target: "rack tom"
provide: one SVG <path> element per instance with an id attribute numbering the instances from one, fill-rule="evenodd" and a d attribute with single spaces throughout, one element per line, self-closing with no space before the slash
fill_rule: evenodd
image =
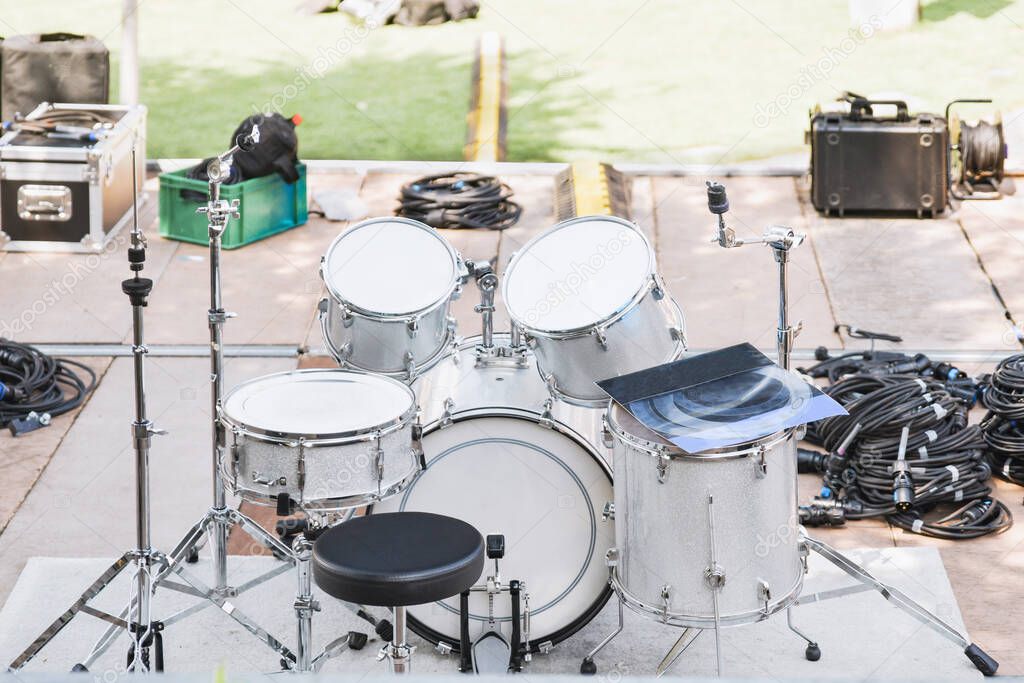
<path id="1" fill-rule="evenodd" d="M 464 270 L 460 256 L 436 230 L 420 222 L 400 217 L 386 217 L 366 220 L 350 228 L 336 238 L 322 259 L 321 272 L 329 296 L 320 302 L 319 314 L 323 336 L 328 349 L 343 366 L 410 380 L 439 361 L 452 346 L 456 324 L 450 316 L 450 303 L 460 293 Z"/>
<path id="2" fill-rule="evenodd" d="M 383 376 L 333 369 L 316 369 L 277 373 L 250 380 L 235 387 L 224 399 L 219 417 L 226 430 L 227 447 L 220 466 L 229 487 L 246 501 L 273 506 L 284 493 L 303 510 L 341 510 L 378 501 L 402 490 L 420 470 L 419 426 L 416 420 L 417 408 L 413 391 L 400 381 Z"/>
<path id="3" fill-rule="evenodd" d="M 511 319 L 525 334 L 540 371 L 553 395 L 579 405 L 603 406 L 608 398 L 594 382 L 676 360 L 685 350 L 685 326 L 682 311 L 667 291 L 655 267 L 655 254 L 648 240 L 635 224 L 613 216 L 589 216 L 564 221 L 531 240 L 511 259 L 503 283 L 503 296 Z"/>

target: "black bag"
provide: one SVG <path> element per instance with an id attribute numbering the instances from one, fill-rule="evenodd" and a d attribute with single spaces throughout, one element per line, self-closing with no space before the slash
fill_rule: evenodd
<path id="1" fill-rule="evenodd" d="M 42 102 L 61 103 L 107 103 L 109 87 L 109 52 L 102 42 L 95 37 L 68 33 L 53 33 L 13 36 L 3 41 L 0 48 L 2 67 L 2 104 L 0 114 L 4 120 L 11 120 L 15 113 L 27 114 Z"/>
<path id="2" fill-rule="evenodd" d="M 234 163 L 241 172 L 243 180 L 266 176 L 276 172 L 290 185 L 300 179 L 296 166 L 298 162 L 297 151 L 298 142 L 295 130 L 295 122 L 276 113 L 251 116 L 245 119 L 234 132 L 230 144 L 235 145 L 239 137 L 249 135 L 254 124 L 258 124 L 260 141 L 251 151 L 238 151 L 234 156 Z"/>
<path id="3" fill-rule="evenodd" d="M 402 5 L 394 19 L 394 23 L 410 26 L 435 25 L 451 21 L 457 21 L 475 17 L 479 11 L 479 2 L 475 0 L 402 0 Z"/>
<path id="4" fill-rule="evenodd" d="M 871 100 L 858 96 L 849 96 L 850 112 L 818 112 L 812 116 L 809 134 L 811 154 L 812 203 L 817 210 L 840 215 L 847 211 L 870 211 L 915 212 L 919 217 L 925 214 L 933 216 L 944 211 L 948 201 L 949 176 L 948 172 L 949 134 L 945 117 L 924 113 L 911 116 L 905 102 L 896 100 Z M 880 106 L 894 106 L 897 112 L 892 117 L 876 116 L 874 109 Z"/>

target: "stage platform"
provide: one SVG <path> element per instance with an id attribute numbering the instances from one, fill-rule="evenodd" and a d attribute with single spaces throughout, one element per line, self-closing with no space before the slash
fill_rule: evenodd
<path id="1" fill-rule="evenodd" d="M 999 358 L 1020 351 L 1009 320 L 1024 320 L 1024 197 L 967 203 L 939 220 L 869 218 L 823 219 L 811 209 L 801 177 L 727 177 L 732 222 L 741 236 L 759 235 L 766 223 L 787 224 L 810 237 L 794 254 L 791 272 L 792 316 L 805 324 L 797 343 L 798 366 L 821 344 L 833 350 L 863 347 L 832 332 L 837 322 L 903 335 L 905 349 L 952 357 L 969 373 L 990 369 Z M 42 623 L 71 594 L 91 580 L 101 563 L 74 558 L 112 557 L 132 545 L 131 359 L 104 355 L 84 359 L 101 377 L 97 390 L 82 410 L 56 419 L 51 427 L 17 439 L 0 433 L 0 600 L 11 599 L 0 620 L 4 656 L 36 629 L 15 615 L 31 614 Z M 744 341 L 769 350 L 775 340 L 775 265 L 768 249 L 752 246 L 726 251 L 710 242 L 715 226 L 705 204 L 704 175 L 667 174 L 634 176 L 633 216 L 653 240 L 668 287 L 685 310 L 691 348 L 708 349 Z M 323 288 L 317 271 L 321 254 L 346 225 L 311 216 L 309 224 L 224 255 L 224 302 L 238 316 L 225 325 L 226 343 L 246 346 L 256 357 L 227 359 L 227 386 L 259 374 L 327 363 L 314 313 Z M 923 582 L 925 603 L 947 576 L 953 595 L 939 592 L 951 615 L 961 614 L 970 636 L 1003 663 L 999 673 L 1024 674 L 1016 617 L 1024 610 L 1024 524 L 1002 535 L 958 543 L 924 539 L 873 520 L 815 534 L 841 548 L 875 549 L 912 568 L 887 578 L 913 595 Z M 0 253 L 0 336 L 41 344 L 124 344 L 130 335 L 130 309 L 118 285 L 127 273 L 124 234 L 109 252 L 97 256 Z M 151 418 L 171 434 L 153 440 L 154 541 L 161 548 L 172 544 L 205 511 L 210 499 L 208 359 L 153 355 L 147 363 Z M 155 221 L 156 180 L 150 178 L 145 216 L 150 245 L 146 274 L 157 282 L 146 316 L 146 343 L 194 355 L 207 346 L 208 266 L 206 248 L 160 239 Z M 866 633 L 877 623 L 884 632 L 903 617 L 874 595 L 848 599 L 867 602 L 849 612 L 856 621 L 832 625 L 822 616 L 823 670 L 804 669 L 799 643 L 788 639 L 771 661 L 787 661 L 780 674 L 833 675 L 843 645 L 826 646 L 826 636 L 841 641 L 865 630 L 849 647 L 865 666 L 862 677 L 908 676 L 908 671 L 889 667 L 923 647 L 938 668 L 962 662 L 954 647 L 914 632 L 911 649 L 897 652 L 896 642 Z M 451 231 L 444 233 L 468 260 L 497 257 L 500 271 L 516 249 L 553 223 L 553 165 L 494 165 L 525 208 L 520 224 L 503 232 Z M 461 163 L 406 163 L 399 166 L 337 162 L 311 165 L 310 189 L 346 189 L 366 202 L 371 216 L 391 214 L 401 184 L 419 175 L 463 168 Z M 625 639 L 602 658 L 608 663 L 628 662 L 621 676 L 650 673 L 649 653 L 666 648 L 673 636 L 660 630 L 641 651 Z M 564 649 L 560 672 L 606 630 L 607 613 Z M 478 333 L 473 287 L 454 306 L 462 334 Z M 997 495 L 1023 520 L 1022 488 L 996 482 Z M 770 674 L 763 664 L 736 653 L 729 673 Z M 775 635 L 764 642 L 730 630 L 737 651 L 776 647 Z M 34 609 L 25 602 L 29 589 L 46 589 Z M 359 672 L 371 670 L 370 651 L 359 654 Z M 815 478 L 803 477 L 804 499 L 815 492 Z M 705 650 L 692 673 L 708 673 Z M 54 576 L 69 593 L 49 591 Z M 255 669 L 271 670 L 275 662 L 267 656 Z M 429 655 L 419 660 L 418 671 L 431 670 Z M 784 622 L 756 628 L 782 633 Z M 508 324 L 499 300 L 497 327 Z M 807 607 L 809 629 L 819 606 Z M 330 666 L 345 667 L 347 655 Z M 17 590 L 18 576 L 31 563 Z"/>

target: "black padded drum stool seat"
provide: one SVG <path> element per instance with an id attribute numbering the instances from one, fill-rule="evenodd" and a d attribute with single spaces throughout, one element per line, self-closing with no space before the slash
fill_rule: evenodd
<path id="1" fill-rule="evenodd" d="M 485 556 L 484 538 L 474 527 L 461 520 L 426 512 L 396 512 L 357 517 L 327 530 L 318 537 L 313 548 L 313 576 L 318 586 L 332 597 L 357 604 L 393 607 L 395 612 L 393 643 L 385 648 L 394 672 L 407 672 L 410 649 L 405 643 L 405 606 L 425 604 L 457 595 L 469 589 L 481 577 Z"/>

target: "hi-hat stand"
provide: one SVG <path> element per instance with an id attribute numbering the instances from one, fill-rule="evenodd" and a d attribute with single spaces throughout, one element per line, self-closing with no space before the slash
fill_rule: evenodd
<path id="1" fill-rule="evenodd" d="M 868 590 L 875 590 L 901 610 L 959 646 L 974 666 L 985 675 L 994 675 L 998 667 L 997 662 L 952 626 L 897 589 L 880 581 L 862 567 L 826 544 L 809 537 L 801 526 L 799 546 L 805 573 L 809 551 L 814 551 L 856 580 L 859 584 L 809 595 L 800 595 L 786 607 L 788 628 L 807 643 L 805 658 L 814 662 L 821 658 L 821 650 L 816 642 L 797 628 L 792 619 L 792 608 L 797 605 L 826 600 Z M 734 230 L 726 225 L 723 215 L 730 209 L 724 186 L 708 181 L 707 189 L 709 211 L 717 216 L 717 232 L 712 241 L 726 249 L 749 244 L 765 244 L 771 248 L 778 267 L 779 288 L 777 337 L 778 365 L 788 371 L 794 339 L 802 326 L 798 323 L 795 328 L 789 322 L 788 299 L 788 266 L 791 249 L 801 244 L 805 236 L 787 227 L 770 225 L 758 239 L 738 239 Z M 706 629 L 687 627 L 657 667 L 656 674 L 662 677 L 679 658 Z M 597 645 L 582 661 L 580 671 L 585 674 L 595 674 L 597 669 L 593 658 L 624 629 L 623 610 L 624 596 L 619 594 L 614 574 L 610 572 L 610 582 L 616 590 L 619 606 L 617 628 Z M 714 631 L 716 638 L 717 673 L 721 677 L 723 667 L 721 649 L 720 626 L 716 608 Z M 712 541 L 712 566 L 715 546 Z M 794 485 L 794 498 L 799 489 Z M 794 514 L 798 503 L 794 499 Z M 708 583 L 714 591 L 714 584 Z"/>
<path id="2" fill-rule="evenodd" d="M 8 670 L 13 672 L 21 669 L 39 653 L 80 612 L 100 619 L 110 624 L 104 636 L 87 658 L 76 664 L 72 671 L 85 671 L 123 630 L 131 636 L 126 665 L 128 671 L 139 673 L 163 670 L 162 632 L 166 622 L 153 620 L 151 599 L 156 580 L 154 572 L 167 566 L 167 557 L 152 548 L 149 476 L 149 457 L 152 435 L 165 434 L 147 418 L 144 359 L 147 349 L 144 342 L 143 312 L 153 287 L 153 280 L 139 277 L 145 263 L 147 243 L 138 223 L 137 194 L 139 189 L 135 147 L 132 143 L 133 223 L 128 259 L 132 277 L 122 281 L 122 290 L 128 297 L 132 308 L 135 417 L 131 429 L 135 458 L 136 496 L 136 547 L 121 556 L 63 613 L 9 665 Z M 128 606 L 116 616 L 94 607 L 91 602 L 130 565 L 133 569 Z"/>
<path id="3" fill-rule="evenodd" d="M 231 217 L 239 217 L 237 200 L 230 203 L 220 198 L 220 184 L 229 177 L 232 157 L 240 149 L 249 149 L 259 141 L 259 130 L 255 125 L 250 135 L 238 138 L 236 146 L 209 162 L 209 202 L 198 210 L 208 216 L 211 304 L 208 314 L 211 343 L 211 406 L 213 410 L 213 505 L 168 555 L 150 548 L 149 461 L 150 436 L 161 433 L 146 418 L 143 361 L 146 350 L 143 340 L 142 309 L 152 288 L 152 281 L 138 276 L 145 258 L 145 238 L 140 230 L 134 205 L 134 222 L 129 260 L 135 275 L 121 285 L 133 305 L 136 418 L 131 427 L 136 454 L 138 547 L 120 557 L 8 667 L 12 672 L 22 668 L 81 611 L 110 623 L 87 656 L 72 669 L 84 672 L 110 647 L 123 630 L 132 635 L 127 666 L 134 671 L 163 670 L 161 631 L 213 604 L 280 656 L 283 668 L 309 672 L 346 645 L 350 635 L 329 645 L 323 654 L 313 659 L 310 640 L 312 615 L 317 606 L 311 595 L 309 564 L 311 552 L 304 538 L 297 539 L 295 552 L 247 516 L 227 506 L 225 484 L 220 467 L 225 445 L 225 433 L 219 416 L 223 387 L 222 325 L 231 315 L 222 309 L 220 274 L 221 237 Z M 294 607 L 297 620 L 297 644 L 294 652 L 236 607 L 233 598 L 299 565 L 297 592 Z M 227 574 L 227 541 L 230 528 L 237 526 L 284 561 L 280 565 L 239 585 L 229 585 Z M 117 617 L 94 607 L 89 603 L 131 563 L 137 567 L 128 604 Z M 159 586 L 198 598 L 197 602 L 159 621 L 151 618 L 152 595 Z M 184 565 L 194 561 L 207 533 L 211 539 L 215 585 L 209 586 Z M 357 606 L 348 607 L 371 623 L 377 622 Z M 133 149 L 133 182 L 137 185 Z"/>

